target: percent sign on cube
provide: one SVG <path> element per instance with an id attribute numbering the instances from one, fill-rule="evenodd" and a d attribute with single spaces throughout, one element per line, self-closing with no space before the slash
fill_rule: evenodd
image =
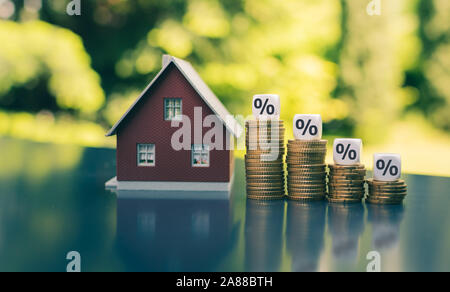
<path id="1" fill-rule="evenodd" d="M 333 155 L 335 163 L 339 165 L 354 165 L 360 163 L 360 159 L 362 148 L 362 139 L 335 139 L 334 144 L 333 151 Z"/>
<path id="2" fill-rule="evenodd" d="M 253 99 L 253 114 L 256 119 L 279 119 L 280 115 L 280 97 L 277 95 L 255 95 Z"/>
<path id="3" fill-rule="evenodd" d="M 374 154 L 374 179 L 378 181 L 395 181 L 401 178 L 401 156 L 398 154 Z"/>
<path id="4" fill-rule="evenodd" d="M 321 115 L 302 115 L 298 114 L 300 115 L 295 115 L 293 129 L 294 127 L 294 135 L 297 140 L 320 140 L 322 137 L 322 120 Z"/>

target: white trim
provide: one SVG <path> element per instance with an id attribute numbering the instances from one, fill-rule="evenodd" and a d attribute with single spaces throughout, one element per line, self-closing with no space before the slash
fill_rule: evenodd
<path id="1" fill-rule="evenodd" d="M 117 181 L 116 177 L 108 181 L 105 185 L 106 189 L 122 191 L 177 191 L 181 192 L 186 191 L 211 192 L 219 191 L 226 192 L 230 192 L 234 179 L 234 175 L 230 182 L 222 182 L 154 182 L 132 181 Z"/>

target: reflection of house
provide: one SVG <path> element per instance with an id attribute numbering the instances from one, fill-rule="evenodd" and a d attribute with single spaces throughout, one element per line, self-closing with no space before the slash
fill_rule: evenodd
<path id="1" fill-rule="evenodd" d="M 152 199 L 118 199 L 117 214 L 117 228 L 119 248 L 127 265 L 127 270 L 138 271 L 209 271 L 214 269 L 227 254 L 233 246 L 230 209 L 230 200 Z M 159 193 L 159 197 L 166 197 L 165 193 Z M 218 197 L 218 194 L 211 194 L 211 197 Z"/>
<path id="2" fill-rule="evenodd" d="M 234 170 L 233 137 L 239 137 L 242 131 L 241 127 L 189 63 L 171 56 L 163 56 L 163 68 L 142 94 L 108 133 L 107 136 L 117 135 L 117 177 L 107 183 L 107 187 L 125 190 L 207 190 L 220 191 L 229 190 Z M 181 138 L 173 135 L 186 127 L 188 131 Z M 171 127 L 174 121 L 178 123 L 180 127 Z M 182 145 L 173 145 L 174 141 Z"/>

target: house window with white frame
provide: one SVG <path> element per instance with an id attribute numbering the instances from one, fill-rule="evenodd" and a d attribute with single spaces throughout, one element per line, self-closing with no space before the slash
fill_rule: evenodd
<path id="1" fill-rule="evenodd" d="M 174 120 L 181 120 L 182 116 L 182 99 L 180 98 L 166 98 L 164 101 L 164 110 L 165 120 L 169 121 Z"/>
<path id="2" fill-rule="evenodd" d="M 155 166 L 155 145 L 153 144 L 138 144 L 137 147 L 137 158 L 138 166 L 143 167 L 151 167 Z"/>
<path id="3" fill-rule="evenodd" d="M 210 149 L 208 145 L 193 145 L 192 148 L 192 167 L 209 167 L 210 165 Z"/>

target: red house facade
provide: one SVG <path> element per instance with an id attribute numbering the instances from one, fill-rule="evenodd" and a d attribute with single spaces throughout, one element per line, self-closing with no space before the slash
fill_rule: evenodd
<path id="1" fill-rule="evenodd" d="M 123 190 L 188 190 L 221 191 L 230 190 L 234 169 L 233 137 L 239 137 L 242 132 L 241 127 L 188 62 L 166 55 L 163 59 L 163 68 L 121 119 L 114 126 L 106 136 L 117 136 L 117 177 L 107 182 L 107 187 Z M 214 124 L 206 128 L 201 121 L 201 129 L 194 129 L 195 119 L 200 117 L 202 122 L 207 116 L 215 115 L 222 130 L 223 147 L 216 149 L 204 142 L 205 135 L 214 127 L 219 127 Z M 191 128 L 190 135 L 191 143 L 189 149 L 175 150 L 172 144 L 172 137 L 180 128 L 171 126 L 173 121 L 180 121 L 178 125 L 184 124 L 180 120 L 182 116 L 190 121 Z M 200 141 L 195 135 L 196 131 L 202 133 Z"/>

